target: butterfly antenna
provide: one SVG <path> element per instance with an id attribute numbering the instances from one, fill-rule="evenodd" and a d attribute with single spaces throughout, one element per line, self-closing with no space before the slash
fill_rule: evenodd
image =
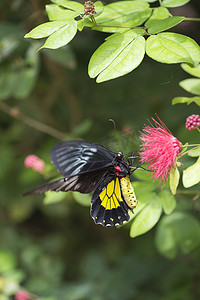
<path id="1" fill-rule="evenodd" d="M 116 143 L 117 139 L 116 132 L 116 125 L 114 120 L 113 119 L 109 119 L 109 122 L 110 120 L 113 124 L 115 132 L 115 154 L 117 152 L 116 149 Z"/>

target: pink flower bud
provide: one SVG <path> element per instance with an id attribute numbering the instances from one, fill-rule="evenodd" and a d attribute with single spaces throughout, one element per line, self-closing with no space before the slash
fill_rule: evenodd
<path id="1" fill-rule="evenodd" d="M 194 129 L 196 128 L 194 127 L 199 127 L 200 125 L 200 116 L 198 115 L 192 114 L 194 115 L 189 116 L 186 120 L 186 129 L 190 130 L 190 131 Z"/>
<path id="2" fill-rule="evenodd" d="M 32 167 L 35 171 L 40 173 L 41 172 L 44 170 L 45 165 L 43 161 L 41 160 L 39 160 L 35 162 Z"/>
<path id="3" fill-rule="evenodd" d="M 31 155 L 27 156 L 24 162 L 25 167 L 28 168 L 33 168 L 35 171 L 40 173 L 41 172 L 44 170 L 45 166 L 44 162 L 37 156 L 35 155 Z"/>
<path id="4" fill-rule="evenodd" d="M 26 168 L 30 168 L 34 166 L 33 165 L 40 159 L 35 155 L 28 155 L 25 159 L 24 164 Z"/>
<path id="5" fill-rule="evenodd" d="M 27 291 L 23 290 L 19 290 L 15 295 L 14 299 L 17 300 L 29 300 L 30 299 L 29 294 Z"/>

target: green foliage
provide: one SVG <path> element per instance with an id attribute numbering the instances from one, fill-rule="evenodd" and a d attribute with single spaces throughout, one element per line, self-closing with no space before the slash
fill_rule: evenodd
<path id="1" fill-rule="evenodd" d="M 197 184 L 200 182 L 200 156 L 195 163 L 183 171 L 183 184 L 185 188 L 187 188 Z"/>
<path id="2" fill-rule="evenodd" d="M 180 82 L 179 85 L 186 91 L 195 95 L 200 95 L 199 84 L 200 86 L 200 80 L 195 78 L 189 78 L 191 79 L 186 79 Z M 172 103 L 173 105 L 179 103 L 185 103 L 189 104 L 193 102 L 195 102 L 199 107 L 200 105 L 200 97 L 196 96 L 194 97 L 175 97 L 172 101 Z M 181 66 L 183 70 L 192 75 L 198 77 L 200 77 L 200 65 L 195 66 L 197 67 L 192 67 L 186 64 L 182 64 Z"/>
<path id="3" fill-rule="evenodd" d="M 27 44 L 26 42 L 21 44 L 22 37 L 24 32 L 19 28 L 13 25 L 1 24 L 0 27 L 1 49 L 0 56 L 0 100 L 4 100 L 10 97 L 14 97 L 18 99 L 25 99 L 31 92 L 35 84 L 38 73 L 39 63 L 39 59 L 38 54 L 35 50 L 38 48 L 38 44 L 29 43 Z M 23 47 L 23 57 L 18 57 L 17 54 L 21 47 Z"/>
<path id="4" fill-rule="evenodd" d="M 169 181 L 170 187 L 170 189 L 173 195 L 177 194 L 176 193 L 177 189 L 179 183 L 180 175 L 179 171 L 177 167 L 173 167 L 170 173 Z"/>
<path id="5" fill-rule="evenodd" d="M 147 55 L 156 60 L 163 63 L 178 63 L 185 62 L 195 66 L 199 63 L 200 59 L 200 48 L 195 41 L 188 37 L 179 34 L 173 33 L 162 33 L 150 36 L 147 40 L 146 45 L 146 49 Z M 194 51 L 190 51 L 191 48 Z"/>
<path id="6" fill-rule="evenodd" d="M 145 50 L 145 40 L 140 34 L 142 30 L 138 29 L 133 29 L 127 31 L 123 33 L 116 33 L 109 37 L 104 44 L 102 44 L 92 56 L 90 60 L 89 67 L 89 75 L 92 79 L 97 76 L 97 82 L 101 82 L 124 75 L 136 68 L 140 64 L 143 59 Z"/>
<path id="7" fill-rule="evenodd" d="M 99 1 L 94 4 L 96 13 L 91 16 L 85 14 L 83 5 L 74 1 L 67 1 L 55 0 L 54 3 L 46 6 L 46 11 L 50 21 L 38 26 L 25 35 L 26 38 L 30 37 L 34 39 L 48 37 L 45 43 L 41 48 L 45 48 L 56 49 L 67 44 L 73 39 L 76 34 L 77 30 L 81 31 L 86 27 L 99 31 L 113 33 L 94 53 L 89 61 L 88 72 L 90 77 L 95 78 L 98 83 L 110 80 L 124 75 L 134 70 L 142 61 L 146 50 L 147 55 L 158 62 L 170 64 L 175 63 L 187 63 L 194 67 L 198 65 L 200 61 L 200 47 L 194 40 L 186 36 L 170 32 L 160 33 L 172 28 L 188 18 L 180 16 L 172 16 L 166 7 L 174 7 L 186 4 L 189 0 L 164 0 L 160 2 L 161 6 L 152 9 L 148 2 L 155 2 L 153 1 L 119 1 L 105 5 L 105 6 Z M 76 18 L 80 16 L 80 21 Z"/>
<path id="8" fill-rule="evenodd" d="M 164 6 L 169 7 L 176 7 L 181 6 L 191 1 L 189 0 L 163 0 L 162 3 Z"/>
<path id="9" fill-rule="evenodd" d="M 161 199 L 154 194 L 151 195 L 153 196 L 149 196 L 148 201 L 144 201 L 146 202 L 143 209 L 141 211 L 135 219 L 131 227 L 130 234 L 131 237 L 135 237 L 139 235 L 143 234 L 150 230 L 152 228 L 153 228 L 160 218 L 162 210 L 162 206 Z"/>
<path id="10" fill-rule="evenodd" d="M 156 234 L 156 244 L 159 252 L 165 256 L 170 259 L 174 258 L 179 250 L 183 253 L 188 253 L 193 249 L 200 245 L 200 222 L 193 216 L 187 213 L 183 212 L 175 212 L 168 216 L 164 216 L 159 224 Z"/>
<path id="11" fill-rule="evenodd" d="M 133 238 L 145 233 L 154 227 L 160 219 L 162 211 L 167 215 L 172 213 L 176 206 L 176 200 L 173 195 L 170 194 L 169 190 L 164 190 L 160 193 L 156 193 L 156 185 L 152 185 L 147 183 L 136 183 L 135 186 L 136 194 L 140 200 L 137 206 L 134 210 L 133 221 L 130 230 L 130 236 Z M 136 193 L 138 189 L 138 194 Z"/>
<path id="12" fill-rule="evenodd" d="M 148 28 L 148 33 L 152 34 L 156 34 L 160 32 L 164 31 L 173 27 L 182 22 L 185 18 L 183 17 L 167 17 L 169 18 L 157 19 L 158 20 L 153 19 L 153 23 L 150 19 L 148 20 L 152 22 L 150 22 Z"/>

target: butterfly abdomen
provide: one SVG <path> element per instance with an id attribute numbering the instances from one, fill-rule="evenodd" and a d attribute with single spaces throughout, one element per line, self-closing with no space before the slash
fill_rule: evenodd
<path id="1" fill-rule="evenodd" d="M 128 176 L 127 176 L 120 179 L 121 189 L 124 199 L 131 210 L 132 210 L 136 207 L 138 202 L 137 202 L 135 193 Z"/>

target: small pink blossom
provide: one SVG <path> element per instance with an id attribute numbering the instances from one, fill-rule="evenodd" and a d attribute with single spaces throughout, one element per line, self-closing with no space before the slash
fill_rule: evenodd
<path id="1" fill-rule="evenodd" d="M 24 164 L 26 168 L 32 168 L 35 163 L 39 160 L 40 160 L 38 156 L 37 158 L 37 156 L 32 154 L 33 155 L 28 155 L 25 159 Z"/>
<path id="2" fill-rule="evenodd" d="M 15 300 L 29 300 L 30 299 L 29 294 L 27 291 L 23 290 L 19 290 L 15 295 Z"/>
<path id="3" fill-rule="evenodd" d="M 197 113 L 196 115 L 194 114 L 190 116 L 186 119 L 186 129 L 190 130 L 190 131 L 196 128 L 196 127 L 200 127 L 200 117 Z"/>
<path id="4" fill-rule="evenodd" d="M 40 173 L 41 172 L 44 170 L 45 165 L 43 161 L 41 160 L 39 160 L 35 162 L 32 167 L 35 171 Z"/>
<path id="5" fill-rule="evenodd" d="M 182 146 L 181 142 L 175 137 L 172 134 L 163 122 L 159 119 L 160 123 L 152 118 L 154 123 L 144 127 L 140 138 L 143 143 L 141 146 L 140 157 L 141 155 L 141 162 L 149 164 L 149 170 L 152 171 L 155 180 L 159 179 L 164 182 L 167 180 L 171 170 L 174 165 L 175 167 L 177 157 L 181 150 Z"/>
<path id="6" fill-rule="evenodd" d="M 28 155 L 25 159 L 24 164 L 26 168 L 32 168 L 37 172 L 42 172 L 44 170 L 45 166 L 44 162 L 37 156 L 35 155 Z"/>

